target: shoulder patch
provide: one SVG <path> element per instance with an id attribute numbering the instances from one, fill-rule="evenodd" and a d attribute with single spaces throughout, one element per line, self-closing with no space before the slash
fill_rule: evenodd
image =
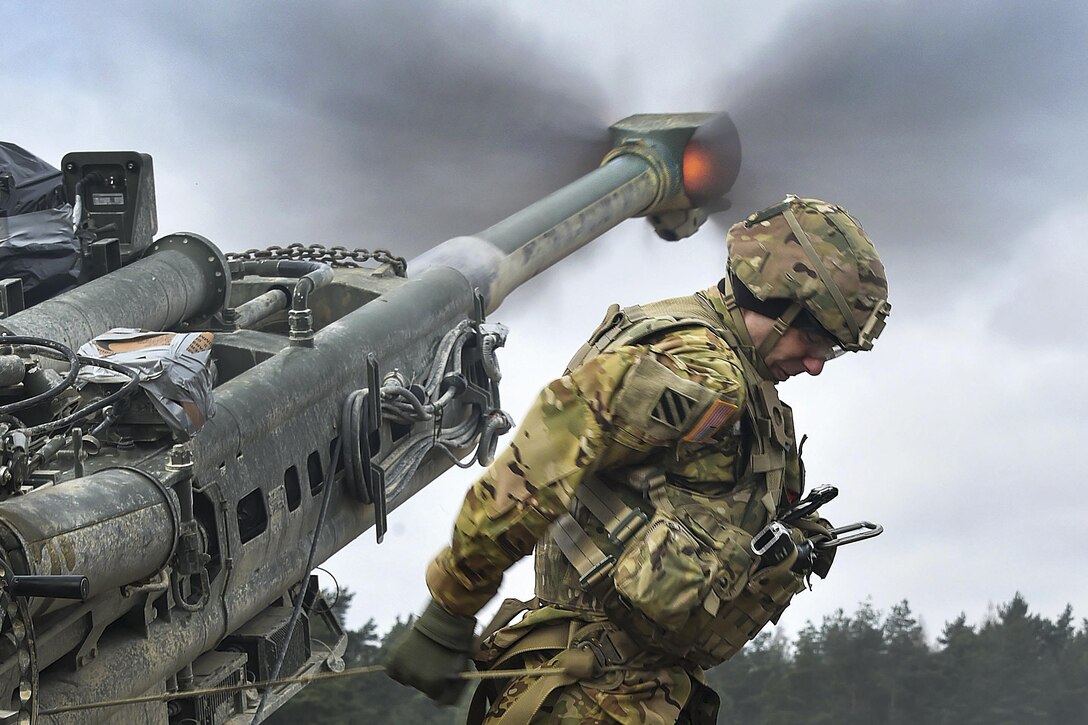
<path id="1" fill-rule="evenodd" d="M 693 399 L 676 390 L 665 388 L 650 413 L 650 417 L 671 427 L 679 427 L 690 415 L 697 402 Z"/>
<path id="2" fill-rule="evenodd" d="M 719 396 L 713 391 L 678 374 L 656 360 L 651 353 L 641 358 L 629 369 L 612 403 L 612 409 L 620 425 L 630 434 L 653 445 L 660 445 L 681 439 L 702 421 Z"/>
<path id="3" fill-rule="evenodd" d="M 713 435 L 729 420 L 737 409 L 737 406 L 719 399 L 714 401 L 695 425 L 682 439 L 686 442 L 701 442 Z"/>

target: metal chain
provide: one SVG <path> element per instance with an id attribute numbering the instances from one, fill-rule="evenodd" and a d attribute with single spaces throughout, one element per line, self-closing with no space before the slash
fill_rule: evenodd
<path id="1" fill-rule="evenodd" d="M 273 246 L 263 249 L 252 248 L 242 252 L 226 252 L 225 256 L 228 262 L 254 260 L 299 260 L 323 262 L 335 267 L 356 268 L 363 267 L 365 262 L 373 261 L 382 264 L 390 264 L 397 276 L 406 277 L 407 260 L 384 249 L 367 250 L 363 248 L 349 249 L 340 245 L 329 246 L 318 244 L 305 245 L 300 243 L 292 243 L 285 246 Z"/>

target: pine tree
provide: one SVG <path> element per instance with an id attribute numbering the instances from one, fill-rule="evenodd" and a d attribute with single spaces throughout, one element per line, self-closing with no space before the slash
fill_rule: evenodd
<path id="1" fill-rule="evenodd" d="M 932 721 L 932 699 L 918 695 L 932 691 L 935 680 L 931 662 L 932 658 L 922 627 L 912 614 L 908 602 L 904 600 L 891 608 L 883 624 L 883 644 L 881 674 L 881 690 L 886 700 L 886 716 L 883 721 L 890 725 L 902 725 Z"/>

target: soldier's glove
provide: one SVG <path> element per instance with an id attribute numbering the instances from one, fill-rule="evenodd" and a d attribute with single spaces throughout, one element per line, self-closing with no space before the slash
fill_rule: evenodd
<path id="1" fill-rule="evenodd" d="M 452 614 L 432 599 L 410 630 L 393 646 L 386 666 L 386 673 L 394 680 L 417 689 L 443 705 L 455 704 L 466 686 L 466 680 L 454 676 L 467 670 L 473 645 L 476 618 Z"/>
<path id="2" fill-rule="evenodd" d="M 828 532 L 834 527 L 825 519 L 812 516 L 794 523 L 805 532 L 806 539 L 798 548 L 798 561 L 792 570 L 807 576 L 814 573 L 822 579 L 826 578 L 833 563 L 837 549 L 833 548 L 820 548 L 819 544 L 828 541 L 832 538 Z M 804 568 L 803 572 L 800 567 Z"/>

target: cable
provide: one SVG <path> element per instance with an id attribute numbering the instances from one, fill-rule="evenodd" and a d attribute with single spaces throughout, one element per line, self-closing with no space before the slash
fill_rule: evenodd
<path id="1" fill-rule="evenodd" d="M 39 710 L 38 715 L 45 716 L 131 704 L 137 704 L 241 692 L 256 687 L 265 687 L 266 691 L 276 686 L 301 683 L 306 684 L 323 681 L 386 672 L 386 665 L 369 665 L 346 669 L 340 672 L 324 672 L 252 682 L 217 687 L 160 693 L 128 698 L 58 706 Z M 468 671 L 452 674 L 451 678 L 470 681 L 477 680 L 508 679 L 514 677 L 542 677 L 555 676 L 556 668 L 537 667 L 533 668 L 491 670 L 485 671 Z M 628 665 L 605 665 L 599 668 L 602 673 L 622 671 L 638 671 Z"/>
<path id="2" fill-rule="evenodd" d="M 329 606 L 330 609 L 334 608 L 339 601 L 341 594 L 341 588 L 337 579 L 331 571 L 321 566 L 317 566 L 314 570 L 323 572 L 333 580 L 335 588 L 335 596 L 333 602 Z"/>
<path id="3" fill-rule="evenodd" d="M 30 407 L 46 400 L 52 399 L 73 385 L 80 368 L 80 362 L 75 352 L 61 343 L 43 338 L 28 336 L 4 336 L 0 338 L 0 343 L 11 345 L 35 346 L 53 350 L 65 356 L 69 364 L 69 370 L 66 376 L 59 382 L 43 392 L 25 399 L 0 406 L 0 413 L 10 413 Z"/>
<path id="4" fill-rule="evenodd" d="M 347 397 L 342 407 L 340 432 L 338 449 L 344 448 L 345 478 L 349 491 L 355 500 L 365 503 L 370 503 L 370 492 L 366 490 L 362 447 L 365 443 L 361 440 L 362 420 L 366 414 L 367 398 L 367 389 L 353 391 Z M 368 440 L 364 445 L 370 445 Z"/>
<path id="5" fill-rule="evenodd" d="M 333 483 L 334 477 L 325 485 L 319 514 L 312 539 L 307 562 L 304 572 L 304 577 L 283 641 L 290 642 L 299 618 L 306 593 L 305 578 L 314 568 L 320 534 L 326 518 L 332 491 L 335 487 Z M 277 680 L 289 647 L 283 647 L 278 654 L 275 665 L 269 679 L 273 681 Z M 265 688 L 252 721 L 254 725 L 260 722 L 260 717 L 272 688 L 271 685 Z M 329 470 L 335 472 L 343 446 L 343 433 L 330 459 Z"/>
<path id="6" fill-rule="evenodd" d="M 82 408 L 63 418 L 45 423 L 26 429 L 26 435 L 31 436 L 52 431 L 86 417 L 133 393 L 140 382 L 140 376 L 138 372 L 115 362 L 81 356 L 77 356 L 76 368 L 77 372 L 80 364 L 108 369 L 127 375 L 131 378 L 116 391 Z"/>

